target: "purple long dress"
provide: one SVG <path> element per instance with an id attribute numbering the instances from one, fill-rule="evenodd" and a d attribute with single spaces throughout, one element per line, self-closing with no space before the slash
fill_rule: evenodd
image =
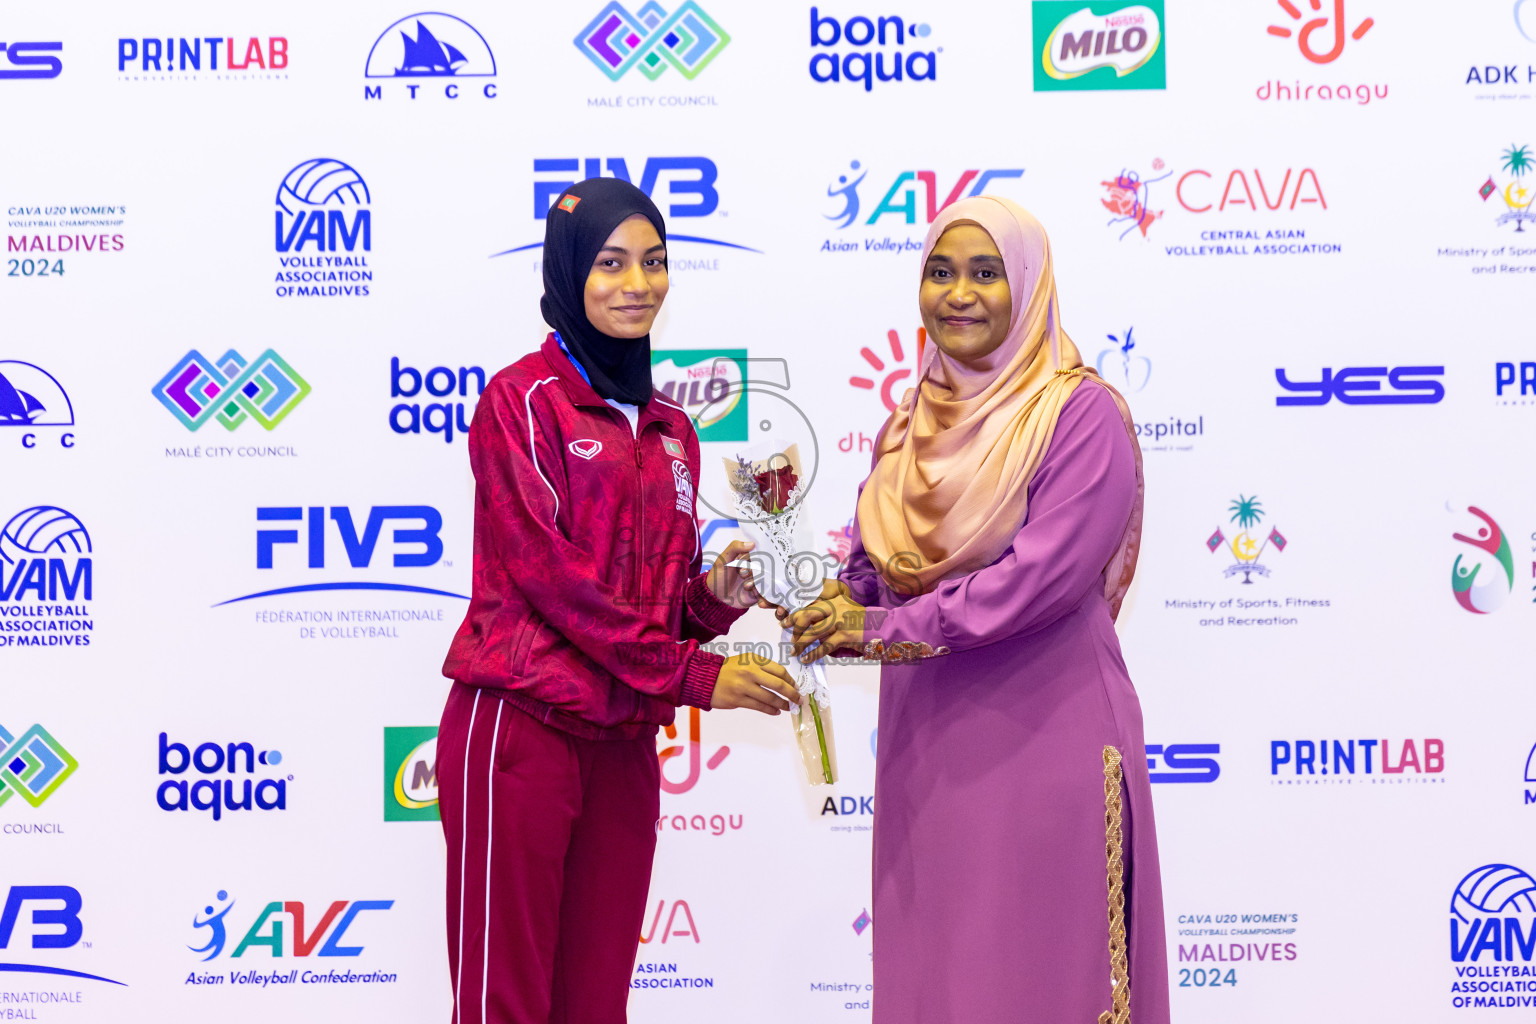
<path id="1" fill-rule="evenodd" d="M 1136 490 L 1132 443 L 1110 394 L 1085 382 L 1070 397 L 1029 491 L 1029 517 L 1012 544 L 993 564 L 910 601 L 890 590 L 873 571 L 857 534 L 843 579 L 861 604 L 893 609 L 868 636 L 949 645 L 952 655 L 882 668 L 874 822 L 874 1024 L 1095 1023 L 1111 1001 L 1103 747 L 1115 746 L 1123 756 L 1127 944 L 1132 1024 L 1168 1024 L 1168 978 L 1160 879 L 1140 706 L 1123 661 L 1104 591 L 1103 571 L 1125 529 Z"/>

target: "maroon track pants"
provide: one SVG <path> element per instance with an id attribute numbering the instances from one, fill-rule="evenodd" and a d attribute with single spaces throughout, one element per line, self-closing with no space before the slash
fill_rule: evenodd
<path id="1" fill-rule="evenodd" d="M 438 741 L 439 802 L 447 846 L 447 929 L 455 1024 L 623 1024 L 653 862 L 659 806 L 659 768 L 654 739 L 599 741 L 577 738 L 556 729 L 474 687 L 455 682 L 446 703 Z"/>

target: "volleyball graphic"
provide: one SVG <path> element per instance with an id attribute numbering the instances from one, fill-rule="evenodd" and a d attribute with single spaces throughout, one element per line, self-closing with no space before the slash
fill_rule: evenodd
<path id="1" fill-rule="evenodd" d="M 1477 868 L 1465 876 L 1457 886 L 1451 904 L 1451 912 L 1466 923 L 1479 916 L 1506 914 L 1536 914 L 1536 879 L 1519 868 L 1505 864 L 1490 864 Z"/>
<path id="2" fill-rule="evenodd" d="M 369 205 L 371 199 L 367 185 L 356 170 L 344 162 L 328 158 L 319 158 L 304 162 L 292 169 L 285 177 L 278 191 L 276 199 L 277 205 L 288 214 L 295 215 L 306 209 L 324 206 L 348 207 Z"/>
<path id="3" fill-rule="evenodd" d="M 26 509 L 12 517 L 0 531 L 0 562 L 13 565 L 23 557 L 30 555 L 66 555 L 90 553 L 92 549 L 89 534 L 79 520 L 63 509 L 52 506 L 38 506 Z"/>

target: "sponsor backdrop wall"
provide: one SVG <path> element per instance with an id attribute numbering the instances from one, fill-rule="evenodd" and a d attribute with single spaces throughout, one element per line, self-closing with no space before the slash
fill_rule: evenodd
<path id="1" fill-rule="evenodd" d="M 567 182 L 596 173 L 628 177 L 669 215 L 672 292 L 654 335 L 657 384 L 696 413 L 705 453 L 700 532 L 712 552 L 738 534 L 723 505 L 721 459 L 771 437 L 798 440 L 816 475 L 806 507 L 816 554 L 837 563 L 876 431 L 912 380 L 923 341 L 915 304 L 919 244 L 936 211 L 962 195 L 1006 194 L 1035 211 L 1052 233 L 1065 327 L 1135 410 L 1147 474 L 1146 547 L 1118 628 L 1144 707 L 1162 851 L 1174 1011 L 1179 1021 L 1448 1020 L 1536 1001 L 1536 718 L 1531 714 L 1536 548 L 1536 349 L 1528 332 L 1536 250 L 1536 2 L 1340 0 L 934 2 L 460 4 L 432 13 L 374 3 L 8 5 L 0 22 L 0 97 L 8 143 L 0 174 L 6 240 L 0 302 L 0 1019 L 55 1021 L 445 1020 L 449 999 L 433 739 L 447 684 L 438 671 L 470 583 L 472 486 L 463 437 L 487 378 L 541 341 L 539 244 L 549 204 Z M 871 996 L 869 871 L 878 685 L 871 668 L 832 670 L 841 782 L 807 787 L 784 719 L 688 711 L 658 737 L 664 816 L 629 1004 L 635 1021 L 867 1021 Z M 753 613 L 724 642 L 776 641 L 769 616 Z"/>

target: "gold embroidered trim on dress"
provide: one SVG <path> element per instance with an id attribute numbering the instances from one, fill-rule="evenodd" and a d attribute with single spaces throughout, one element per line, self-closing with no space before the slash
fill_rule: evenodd
<path id="1" fill-rule="evenodd" d="M 1112 984 L 1111 1010 L 1099 1014 L 1098 1024 L 1130 1024 L 1130 1001 L 1124 913 L 1124 860 L 1121 799 L 1123 772 L 1120 753 L 1112 746 L 1103 747 L 1108 898 L 1109 944 Z"/>

